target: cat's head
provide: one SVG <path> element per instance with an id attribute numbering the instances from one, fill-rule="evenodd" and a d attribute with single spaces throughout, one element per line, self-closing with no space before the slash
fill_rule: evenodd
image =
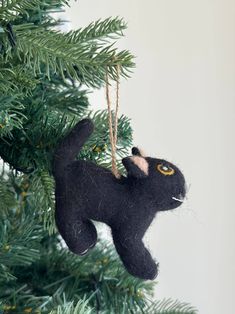
<path id="1" fill-rule="evenodd" d="M 144 198 L 146 196 L 152 200 L 156 206 L 157 210 L 167 210 L 175 208 L 181 205 L 185 197 L 186 192 L 185 185 L 185 180 L 183 175 L 181 171 L 174 165 L 166 160 L 148 157 L 145 157 L 138 148 L 134 147 L 132 151 L 133 156 L 124 158 L 122 161 L 127 171 L 127 177 L 134 185 L 137 189 L 140 188 Z"/>

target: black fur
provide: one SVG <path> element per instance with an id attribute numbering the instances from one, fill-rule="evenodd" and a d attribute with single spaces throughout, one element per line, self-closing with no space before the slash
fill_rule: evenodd
<path id="1" fill-rule="evenodd" d="M 124 158 L 123 163 L 127 171 L 127 177 L 115 178 L 111 171 L 89 161 L 75 160 L 78 153 L 93 131 L 93 124 L 88 118 L 79 122 L 67 136 L 61 142 L 55 152 L 53 164 L 53 172 L 56 183 L 56 222 L 60 233 L 71 251 L 77 254 L 83 255 L 96 244 L 97 238 L 96 228 L 91 220 L 101 221 L 109 225 L 112 231 L 113 240 L 117 251 L 122 261 L 129 273 L 143 279 L 154 279 L 157 274 L 157 266 L 143 243 L 142 238 L 157 212 L 177 208 L 182 203 L 172 197 L 181 198 L 185 197 L 185 181 L 181 172 L 172 164 L 164 160 L 147 157 L 142 157 L 138 148 L 131 149 L 134 156 Z M 143 158 L 148 164 L 148 174 L 144 173 L 133 161 L 133 158 Z M 171 167 L 176 172 L 172 175 L 165 175 L 156 169 L 159 164 Z"/>

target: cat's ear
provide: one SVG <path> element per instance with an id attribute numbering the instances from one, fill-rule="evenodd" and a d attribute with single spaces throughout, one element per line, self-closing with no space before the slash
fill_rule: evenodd
<path id="1" fill-rule="evenodd" d="M 143 151 L 142 149 L 141 151 L 141 149 L 137 147 L 133 147 L 132 150 L 132 155 L 134 156 L 138 156 L 145 157 L 145 155 Z"/>
<path id="2" fill-rule="evenodd" d="M 127 157 L 122 160 L 122 162 L 125 167 L 127 171 L 128 176 L 131 177 L 140 178 L 144 178 L 148 176 L 149 169 L 149 165 L 146 159 L 140 156 L 135 155 L 131 157 Z"/>

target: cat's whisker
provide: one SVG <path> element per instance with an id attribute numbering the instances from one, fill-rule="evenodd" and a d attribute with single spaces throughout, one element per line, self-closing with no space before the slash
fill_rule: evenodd
<path id="1" fill-rule="evenodd" d="M 171 198 L 175 200 L 183 203 L 184 201 L 184 200 L 176 198 L 177 197 L 173 197 Z"/>

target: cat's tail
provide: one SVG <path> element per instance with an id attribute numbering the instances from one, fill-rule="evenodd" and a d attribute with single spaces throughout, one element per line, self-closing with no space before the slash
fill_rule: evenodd
<path id="1" fill-rule="evenodd" d="M 58 145 L 56 149 L 53 157 L 53 161 L 52 168 L 54 176 L 58 176 L 63 175 L 65 167 L 75 160 L 75 158 L 78 154 L 84 144 L 92 133 L 94 129 L 94 125 L 90 119 L 83 119 L 75 125 L 75 126 L 68 134 Z"/>

